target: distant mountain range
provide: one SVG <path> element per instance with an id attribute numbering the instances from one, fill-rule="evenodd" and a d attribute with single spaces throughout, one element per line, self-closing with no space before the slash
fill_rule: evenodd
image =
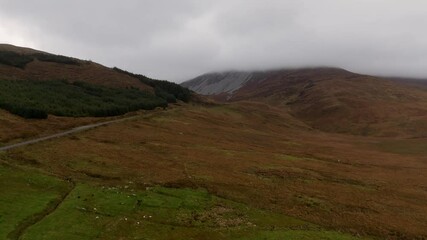
<path id="1" fill-rule="evenodd" d="M 256 101 L 279 107 L 312 127 L 326 131 L 367 135 L 390 136 L 400 135 L 415 136 L 427 136 L 427 88 L 423 87 L 425 82 L 406 79 L 388 79 L 358 74 L 337 68 L 304 68 L 300 69 L 287 69 L 267 71 L 240 72 L 236 71 L 206 74 L 180 84 L 202 95 L 207 95 L 220 102 Z"/>

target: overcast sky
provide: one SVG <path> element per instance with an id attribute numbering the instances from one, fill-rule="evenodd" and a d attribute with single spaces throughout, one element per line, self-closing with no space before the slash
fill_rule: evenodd
<path id="1" fill-rule="evenodd" d="M 423 0 L 239 0 L 123 0 L 119 1 L 101 0 L 30 0 L 26 1 L 12 0 L 0 0 L 0 42 L 30 47 L 54 53 L 92 60 L 110 67 L 115 66 L 152 77 L 180 82 L 206 72 L 235 69 L 241 70 L 307 66 L 335 66 L 362 73 L 382 75 L 421 77 L 427 78 L 427 1 Z"/>

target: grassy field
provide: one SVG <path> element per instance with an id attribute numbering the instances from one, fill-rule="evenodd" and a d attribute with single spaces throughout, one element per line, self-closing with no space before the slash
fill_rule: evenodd
<path id="1" fill-rule="evenodd" d="M 91 239 L 284 239 L 310 239 L 314 237 L 318 239 L 360 239 L 344 233 L 329 231 L 310 223 L 283 215 L 253 208 L 246 205 L 214 196 L 203 189 L 148 187 L 142 190 L 136 183 L 129 182 L 125 185 L 103 186 L 86 183 L 80 183 L 73 188 L 65 181 L 39 172 L 33 169 L 20 169 L 5 165 L 0 165 L 0 184 L 1 188 L 0 197 L 0 239 L 27 239 L 31 240 L 44 239 L 74 239 L 78 240 Z"/>
<path id="2" fill-rule="evenodd" d="M 143 191 L 135 191 L 133 183 L 128 185 L 111 187 L 101 186 L 96 187 L 85 184 L 79 184 L 54 213 L 48 216 L 27 230 L 22 239 L 74 239 L 78 240 L 93 239 L 233 239 L 310 239 L 314 237 L 318 239 L 360 239 L 349 235 L 332 231 L 328 231 L 309 223 L 282 215 L 251 208 L 245 205 L 213 196 L 203 189 L 179 189 L 159 187 L 153 187 Z"/>
<path id="3" fill-rule="evenodd" d="M 247 104 L 243 106 L 235 105 L 205 107 L 189 105 L 138 117 L 128 121 L 102 127 L 86 132 L 17 149 L 4 154 L 9 163 L 31 166 L 77 182 L 76 187 L 54 212 L 26 230 L 24 239 L 206 239 L 257 239 L 351 239 L 355 236 L 389 239 L 421 238 L 427 235 L 427 181 L 424 172 L 427 167 L 425 155 L 394 153 L 381 148 L 384 138 L 362 137 L 325 133 L 311 130 L 285 113 L 277 110 Z"/>
<path id="4" fill-rule="evenodd" d="M 68 188 L 67 184 L 60 180 L 34 171 L 23 170 L 0 164 L 0 239 L 6 239 L 9 235 L 13 240 L 18 235 L 20 230 L 24 229 L 26 225 L 31 225 L 33 221 L 37 219 L 37 214 L 41 213 L 51 205 L 57 201 Z"/>

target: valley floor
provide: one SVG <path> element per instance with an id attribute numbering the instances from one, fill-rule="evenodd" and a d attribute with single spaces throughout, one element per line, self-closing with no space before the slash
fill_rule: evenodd
<path id="1" fill-rule="evenodd" d="M 319 132 L 310 128 L 281 111 L 265 105 L 236 103 L 231 105 L 202 106 L 187 105 L 147 114 L 142 113 L 131 119 L 64 137 L 0 153 L 1 162 L 0 169 L 0 238 L 23 239 L 367 239 L 421 239 L 427 237 L 427 168 L 426 139 L 409 139 L 362 137 Z"/>

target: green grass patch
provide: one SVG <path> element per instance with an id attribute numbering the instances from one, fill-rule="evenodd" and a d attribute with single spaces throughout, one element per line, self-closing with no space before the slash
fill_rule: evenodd
<path id="1" fill-rule="evenodd" d="M 28 229 L 23 238 L 32 240 L 47 239 L 172 239 L 311 239 L 358 239 L 349 235 L 337 232 L 326 231 L 317 226 L 294 218 L 279 214 L 252 208 L 246 205 L 238 203 L 214 196 L 202 189 L 179 189 L 159 187 L 149 188 L 145 191 L 137 191 L 132 183 L 126 186 L 108 187 L 99 187 L 82 184 L 78 185 L 54 213 L 50 215 L 37 224 Z"/>
<path id="2" fill-rule="evenodd" d="M 12 232 L 17 228 L 19 224 L 29 219 L 34 215 L 41 212 L 52 202 L 56 200 L 60 197 L 67 186 L 64 182 L 52 177 L 32 171 L 26 171 L 1 165 L 0 166 L 0 239 L 6 239 L 8 234 Z"/>

